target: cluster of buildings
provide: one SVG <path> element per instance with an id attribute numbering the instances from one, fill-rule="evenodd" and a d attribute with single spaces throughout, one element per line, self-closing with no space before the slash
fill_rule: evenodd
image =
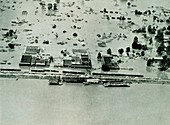
<path id="1" fill-rule="evenodd" d="M 90 56 L 87 52 L 86 50 L 81 50 L 73 49 L 72 52 L 73 50 L 73 55 L 72 55 L 68 57 L 64 57 L 63 61 L 63 65 L 64 67 L 79 68 L 86 68 L 88 69 L 92 68 L 92 63 L 90 57 Z"/>
<path id="2" fill-rule="evenodd" d="M 34 66 L 49 67 L 51 62 L 53 62 L 53 58 L 50 54 L 46 54 L 41 52 L 41 48 L 38 46 L 27 46 L 22 56 L 20 61 L 19 66 Z M 89 69 L 92 68 L 92 63 L 89 55 L 86 50 L 79 50 L 73 49 L 73 54 L 68 56 L 64 56 L 62 61 L 62 65 L 63 67 L 78 68 L 85 68 Z"/>
<path id="3" fill-rule="evenodd" d="M 44 66 L 49 66 L 50 64 L 50 54 L 46 55 L 48 54 L 42 54 L 40 50 L 41 50 L 40 47 L 36 46 L 27 46 L 24 53 L 21 58 L 21 60 L 19 64 L 19 66 L 42 66 L 46 67 Z"/>
<path id="4" fill-rule="evenodd" d="M 120 68 L 117 61 L 116 62 L 117 58 L 117 55 L 103 55 L 102 58 L 102 63 L 101 61 L 102 65 L 102 70 L 104 71 L 108 71 L 113 69 L 114 70 L 119 70 Z"/>

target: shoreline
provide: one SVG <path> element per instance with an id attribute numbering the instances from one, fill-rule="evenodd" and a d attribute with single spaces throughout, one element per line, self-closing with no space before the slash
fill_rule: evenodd
<path id="1" fill-rule="evenodd" d="M 76 83 L 74 82 L 78 83 L 83 84 L 83 82 L 77 82 L 77 80 L 87 81 L 87 79 L 98 79 L 102 81 L 103 80 L 109 81 L 114 80 L 121 80 L 132 83 L 132 84 L 135 83 L 142 84 L 142 83 L 159 84 L 170 84 L 170 80 L 168 79 L 164 80 L 164 79 L 153 78 L 145 77 L 132 77 L 116 76 L 107 76 L 97 75 L 99 76 L 92 75 L 88 76 L 86 75 L 82 75 L 66 74 L 59 74 L 51 75 L 35 74 L 14 74 L 10 73 L 6 74 L 0 73 L 0 78 L 13 78 L 17 80 L 20 79 L 34 79 L 45 80 L 56 79 L 56 80 L 60 78 L 62 82 L 63 80 L 65 84 L 66 83 Z M 126 75 L 125 73 L 124 75 Z"/>

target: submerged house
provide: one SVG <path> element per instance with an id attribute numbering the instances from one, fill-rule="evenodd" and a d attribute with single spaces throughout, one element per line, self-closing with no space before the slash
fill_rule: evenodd
<path id="1" fill-rule="evenodd" d="M 104 65 L 108 67 L 110 69 L 117 70 L 121 69 L 120 68 L 117 62 L 115 60 L 114 62 L 113 56 L 109 55 L 104 55 L 103 58 L 102 65 Z"/>
<path id="2" fill-rule="evenodd" d="M 19 66 L 31 66 L 32 57 L 33 56 L 24 54 L 23 56 L 22 54 L 21 60 L 19 64 Z"/>
<path id="3" fill-rule="evenodd" d="M 32 54 L 30 55 L 35 54 L 41 53 L 40 52 L 40 48 L 37 46 L 27 46 L 24 53 L 27 54 Z"/>

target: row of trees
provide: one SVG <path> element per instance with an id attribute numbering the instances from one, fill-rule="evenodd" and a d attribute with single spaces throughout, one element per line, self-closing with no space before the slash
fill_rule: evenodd
<path id="1" fill-rule="evenodd" d="M 122 48 L 118 49 L 118 53 L 122 56 L 123 52 L 124 54 L 124 50 L 125 49 Z M 112 50 L 110 48 L 107 50 L 107 54 L 112 55 Z M 129 56 L 130 48 L 131 47 L 127 47 L 126 50 L 127 55 Z"/>
<path id="2" fill-rule="evenodd" d="M 130 47 L 128 47 L 124 50 L 123 48 L 118 49 L 118 53 L 122 56 L 123 53 L 126 52 L 127 56 L 130 56 L 130 51 L 131 51 Z M 109 47 L 109 49 L 107 49 L 107 53 L 108 55 L 112 55 L 112 51 Z M 98 59 L 101 59 L 102 58 L 102 54 L 99 52 L 97 56 Z M 145 54 L 145 52 L 144 51 L 140 51 L 142 52 L 138 55 L 144 56 Z M 135 53 L 134 50 L 133 53 Z"/>

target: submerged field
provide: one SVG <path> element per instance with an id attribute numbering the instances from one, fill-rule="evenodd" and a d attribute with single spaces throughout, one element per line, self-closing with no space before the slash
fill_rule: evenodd
<path id="1" fill-rule="evenodd" d="M 86 49 L 91 57 L 93 69 L 92 71 L 101 72 L 101 64 L 97 60 L 97 55 L 99 51 L 105 56 L 108 48 L 112 49 L 112 54 L 119 55 L 118 51 L 120 48 L 124 49 L 124 54 L 113 61 L 121 60 L 123 62 L 119 64 L 120 68 L 133 68 L 133 71 L 121 70 L 118 73 L 133 73 L 143 74 L 149 77 L 160 77 L 161 71 L 160 73 L 156 63 L 154 67 L 148 68 L 146 65 L 147 61 L 143 59 L 153 58 L 153 57 L 157 56 L 156 50 L 159 44 L 154 40 L 152 45 L 149 45 L 148 39 L 145 39 L 141 33 L 132 33 L 133 30 L 140 28 L 143 26 L 147 27 L 149 25 L 161 27 L 167 26 L 167 23 L 157 23 L 153 22 L 153 16 L 162 13 L 161 9 L 166 9 L 167 6 L 166 1 L 162 2 L 149 2 L 149 4 L 145 1 L 130 1 L 132 6 L 128 7 L 126 0 L 118 1 L 114 1 L 108 0 L 99 2 L 94 0 L 90 1 L 78 0 L 74 1 L 61 1 L 57 6 L 57 10 L 48 10 L 48 4 L 56 2 L 53 0 L 44 1 L 45 5 L 43 5 L 41 0 L 12 1 L 2 0 L 0 7 L 1 13 L 0 26 L 1 30 L 0 33 L 4 34 L 11 29 L 16 31 L 17 38 L 4 38 L 2 34 L 0 37 L 1 41 L 1 50 L 0 54 L 1 58 L 1 68 L 7 67 L 18 68 L 21 57 L 25 50 L 26 46 L 39 46 L 42 50 L 43 53 L 49 54 L 54 57 L 54 62 L 49 66 L 54 69 L 54 65 L 62 62 L 63 57 L 61 51 L 65 49 L 72 55 L 72 49 Z M 145 51 L 145 57 L 135 57 L 130 59 L 126 54 L 126 48 L 130 46 L 131 50 L 130 53 L 134 55 L 141 52 L 137 50 L 133 51 L 131 47 L 135 36 L 137 36 L 140 44 L 149 46 L 151 49 Z M 144 11 L 149 10 L 157 11 L 149 15 L 135 16 L 134 11 L 136 10 Z M 8 44 L 12 43 L 16 45 L 14 50 L 9 49 Z M 119 20 L 119 16 L 124 16 L 127 20 Z M 104 43 L 106 47 L 100 47 L 97 43 Z M 159 18 L 164 19 L 168 18 L 162 14 Z M 148 38 L 154 37 L 154 35 L 147 34 Z M 168 70 L 164 75 L 169 78 Z M 75 32 L 78 36 L 72 36 Z M 49 42 L 49 44 L 45 44 L 45 40 Z M 129 21 L 135 23 L 133 24 L 129 23 Z M 106 13 L 102 11 L 106 9 Z"/>

